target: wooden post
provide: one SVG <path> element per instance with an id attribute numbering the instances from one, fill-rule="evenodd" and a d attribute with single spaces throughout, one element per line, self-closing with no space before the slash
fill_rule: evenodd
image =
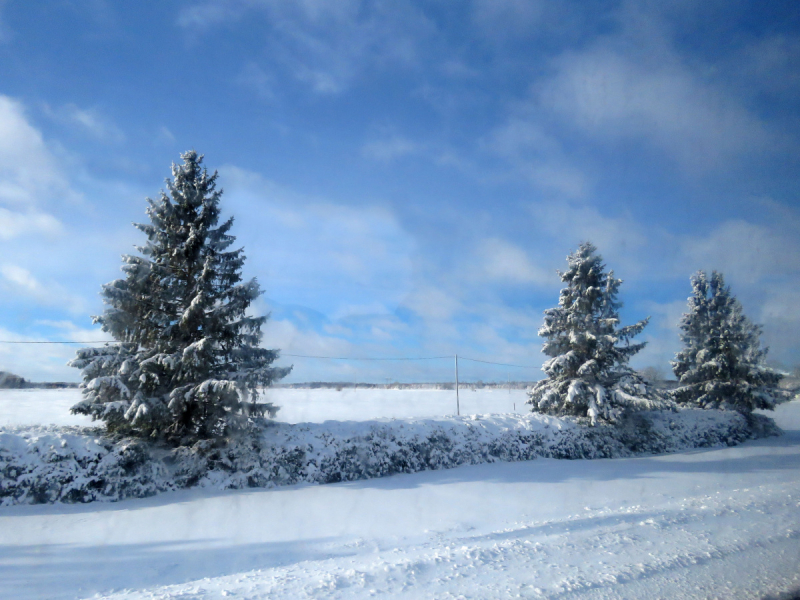
<path id="1" fill-rule="evenodd" d="M 457 415 L 461 416 L 460 415 L 459 387 L 458 370 L 458 358 L 456 353 L 455 358 L 455 385 L 457 401 Z"/>

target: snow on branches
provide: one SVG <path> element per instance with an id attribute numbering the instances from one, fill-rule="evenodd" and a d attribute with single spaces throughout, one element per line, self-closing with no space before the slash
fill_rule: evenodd
<path id="1" fill-rule="evenodd" d="M 544 338 L 543 353 L 551 357 L 542 365 L 547 377 L 530 389 L 528 402 L 534 411 L 554 415 L 588 416 L 594 424 L 598 419 L 615 423 L 627 410 L 638 409 L 652 410 L 669 406 L 628 364 L 629 358 L 644 347 L 645 343 L 631 343 L 631 339 L 645 328 L 648 318 L 629 326 L 620 327 L 618 310 L 623 305 L 616 299 L 621 280 L 614 277 L 613 271 L 606 273 L 602 260 L 591 243 L 582 243 L 578 250 L 567 257 L 569 269 L 558 274 L 567 286 L 560 291 L 559 307 L 546 310 L 543 324 L 538 333 Z"/>
<path id="2" fill-rule="evenodd" d="M 713 271 L 709 280 L 705 272 L 699 271 L 691 279 L 693 292 L 688 301 L 688 312 L 684 314 L 680 325 L 682 341 L 685 347 L 677 353 L 672 365 L 681 386 L 672 392 L 677 402 L 692 404 L 705 408 L 720 408 L 734 410 L 747 414 L 756 409 L 773 409 L 775 404 L 789 399 L 790 393 L 777 387 L 782 376 L 765 365 L 767 349 L 760 346 L 761 327 L 751 322 L 743 313 L 742 306 L 725 284 L 722 273 Z"/>
<path id="3" fill-rule="evenodd" d="M 287 375 L 291 368 L 271 367 L 279 351 L 260 348 L 261 328 L 267 318 L 247 315 L 248 307 L 262 293 L 255 279 L 242 283 L 241 269 L 245 258 L 242 249 L 229 250 L 236 238 L 229 233 L 233 223 L 232 217 L 219 225 L 221 190 L 216 189 L 217 174 L 209 175 L 196 151 L 182 154 L 183 165 L 172 165 L 173 180 L 167 179 L 168 194 L 163 192 L 158 200 L 147 199 L 150 223 L 134 225 L 148 236 L 146 245 L 137 248 L 141 255 L 123 256 L 125 278 L 104 285 L 102 292 L 107 307 L 103 315 L 93 319 L 121 343 L 79 350 L 71 365 L 83 370 L 83 400 L 71 410 L 105 422 L 109 431 L 165 439 L 178 443 L 225 434 L 245 426 L 253 419 L 278 410 L 270 404 L 258 403 L 261 388 Z"/>

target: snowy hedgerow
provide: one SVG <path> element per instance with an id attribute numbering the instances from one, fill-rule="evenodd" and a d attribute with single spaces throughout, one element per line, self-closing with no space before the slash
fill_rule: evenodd
<path id="1" fill-rule="evenodd" d="M 629 358 L 644 347 L 645 343 L 632 344 L 630 340 L 644 329 L 649 319 L 620 328 L 618 309 L 623 305 L 616 299 L 621 280 L 614 277 L 613 271 L 606 273 L 601 257 L 591 243 L 582 243 L 578 250 L 567 257 L 569 269 L 558 274 L 567 286 L 560 291 L 559 307 L 546 310 L 543 325 L 538 333 L 544 338 L 543 353 L 551 357 L 542 367 L 547 376 L 529 391 L 529 401 L 533 411 L 554 415 L 588 416 L 593 424 L 599 419 L 613 423 L 629 409 L 654 410 L 668 405 L 646 381 L 628 366 Z"/>
<path id="2" fill-rule="evenodd" d="M 687 408 L 674 412 L 638 412 L 621 425 L 600 424 L 593 428 L 581 427 L 575 418 L 559 418 L 537 414 L 409 419 L 291 424 L 274 422 L 252 435 L 200 441 L 169 450 L 131 438 L 115 443 L 89 428 L 27 427 L 0 429 L 0 506 L 58 502 L 118 501 L 125 498 L 149 496 L 164 491 L 196 487 L 228 488 L 269 487 L 302 483 L 325 483 L 349 481 L 491 462 L 531 460 L 540 457 L 564 459 L 608 458 L 678 451 L 702 447 L 735 445 L 746 440 L 780 433 L 772 420 L 760 415 L 744 416 L 735 412 Z"/>
<path id="3" fill-rule="evenodd" d="M 789 393 L 777 387 L 782 376 L 765 365 L 766 348 L 762 348 L 760 342 L 761 327 L 751 322 L 743 313 L 742 306 L 725 284 L 722 273 L 713 271 L 710 280 L 704 272 L 700 271 L 691 277 L 693 292 L 688 301 L 689 311 L 684 314 L 680 325 L 684 347 L 672 362 L 673 370 L 681 385 L 672 394 L 679 403 L 689 403 L 705 408 L 718 408 L 734 410 L 747 414 L 756 409 L 773 409 L 776 403 L 789 399 Z"/>
<path id="4" fill-rule="evenodd" d="M 93 318 L 121 344 L 79 350 L 70 365 L 83 370 L 83 400 L 72 408 L 73 413 L 86 414 L 105 422 L 109 431 L 165 439 L 177 444 L 229 433 L 266 414 L 272 416 L 277 409 L 270 404 L 258 403 L 259 388 L 287 375 L 291 368 L 272 368 L 279 351 L 260 348 L 261 328 L 267 318 L 247 315 L 247 308 L 262 293 L 255 279 L 242 283 L 241 269 L 245 258 L 242 249 L 228 250 L 236 238 L 230 234 L 233 217 L 218 225 L 221 190 L 216 190 L 217 173 L 210 175 L 201 165 L 203 157 L 192 151 L 182 154 L 183 164 L 172 166 L 173 180 L 167 179 L 168 195 L 162 191 L 159 200 L 148 199 L 150 224 L 135 224 L 148 237 L 146 245 L 137 248 L 141 255 L 123 257 L 125 278 L 104 285 L 102 292 L 107 307 L 103 315 Z"/>

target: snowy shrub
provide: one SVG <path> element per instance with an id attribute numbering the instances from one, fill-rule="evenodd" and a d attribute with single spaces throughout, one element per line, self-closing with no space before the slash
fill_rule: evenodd
<path id="1" fill-rule="evenodd" d="M 99 500 L 118 500 L 131 497 L 145 497 L 170 488 L 165 482 L 169 475 L 167 468 L 161 461 L 154 459 L 150 445 L 138 440 L 124 440 L 116 444 L 102 436 L 102 432 L 76 428 L 42 427 L 0 432 L 0 505 L 63 502 L 72 503 Z"/>
<path id="2" fill-rule="evenodd" d="M 782 376 L 765 365 L 767 349 L 760 346 L 761 327 L 751 322 L 743 313 L 742 306 L 725 284 L 722 274 L 714 271 L 710 279 L 701 271 L 691 277 L 693 292 L 688 300 L 689 311 L 684 314 L 680 325 L 681 337 L 685 347 L 677 353 L 672 365 L 681 386 L 671 393 L 678 402 L 708 408 L 736 410 L 748 414 L 757 409 L 773 409 L 775 404 L 790 399 L 790 393 L 777 387 Z"/>
<path id="3" fill-rule="evenodd" d="M 123 256 L 126 277 L 105 285 L 102 292 L 107 307 L 103 315 L 94 319 L 121 344 L 79 350 L 71 365 L 83 370 L 83 400 L 71 410 L 105 422 L 110 432 L 165 439 L 178 444 L 221 435 L 245 428 L 264 414 L 274 415 L 275 406 L 258 403 L 259 388 L 287 375 L 291 369 L 270 367 L 279 352 L 260 348 L 261 328 L 267 317 L 248 316 L 247 308 L 262 293 L 255 279 L 242 284 L 241 269 L 245 258 L 241 249 L 229 250 L 235 239 L 230 233 L 233 217 L 218 226 L 220 191 L 216 190 L 217 174 L 209 175 L 196 151 L 182 154 L 184 165 L 172 165 L 173 180 L 167 180 L 169 195 L 163 192 L 157 201 L 148 199 L 150 224 L 135 225 L 148 237 L 138 256 Z"/>
<path id="4" fill-rule="evenodd" d="M 599 421 L 614 423 L 630 410 L 651 410 L 668 407 L 670 403 L 661 398 L 658 392 L 628 365 L 629 358 L 643 348 L 645 343 L 632 344 L 631 339 L 643 330 L 649 319 L 624 327 L 619 326 L 619 308 L 623 305 L 616 299 L 621 281 L 614 277 L 613 271 L 606 273 L 604 264 L 591 243 L 585 243 L 567 257 L 569 269 L 558 274 L 567 286 L 561 290 L 558 307 L 546 310 L 543 325 L 538 333 L 544 338 L 543 353 L 550 357 L 542 367 L 547 376 L 530 390 L 528 403 L 533 411 L 553 415 L 588 417 L 593 425 Z"/>
<path id="5" fill-rule="evenodd" d="M 575 418 L 559 418 L 539 414 L 397 420 L 292 425 L 273 422 L 262 429 L 260 434 L 200 441 L 181 447 L 162 446 L 129 438 L 112 442 L 97 431 L 52 427 L 0 431 L 0 505 L 107 500 L 149 496 L 162 491 L 199 487 L 222 489 L 262 488 L 300 483 L 333 483 L 491 462 L 531 460 L 539 457 L 569 459 L 624 457 L 636 454 L 674 452 L 693 448 L 732 445 L 754 437 L 777 434 L 778 430 L 772 421 L 760 415 L 745 416 L 735 412 L 688 408 L 673 412 L 636 412 L 613 424 L 601 423 L 594 427 L 582 427 Z"/>

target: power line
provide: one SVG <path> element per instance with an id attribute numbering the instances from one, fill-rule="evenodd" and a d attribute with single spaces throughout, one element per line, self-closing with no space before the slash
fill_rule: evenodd
<path id="1" fill-rule="evenodd" d="M 474 362 L 496 365 L 514 367 L 518 368 L 531 369 L 537 369 L 538 367 L 511 364 L 488 361 L 470 358 L 459 355 L 458 358 L 462 360 L 466 360 Z"/>

